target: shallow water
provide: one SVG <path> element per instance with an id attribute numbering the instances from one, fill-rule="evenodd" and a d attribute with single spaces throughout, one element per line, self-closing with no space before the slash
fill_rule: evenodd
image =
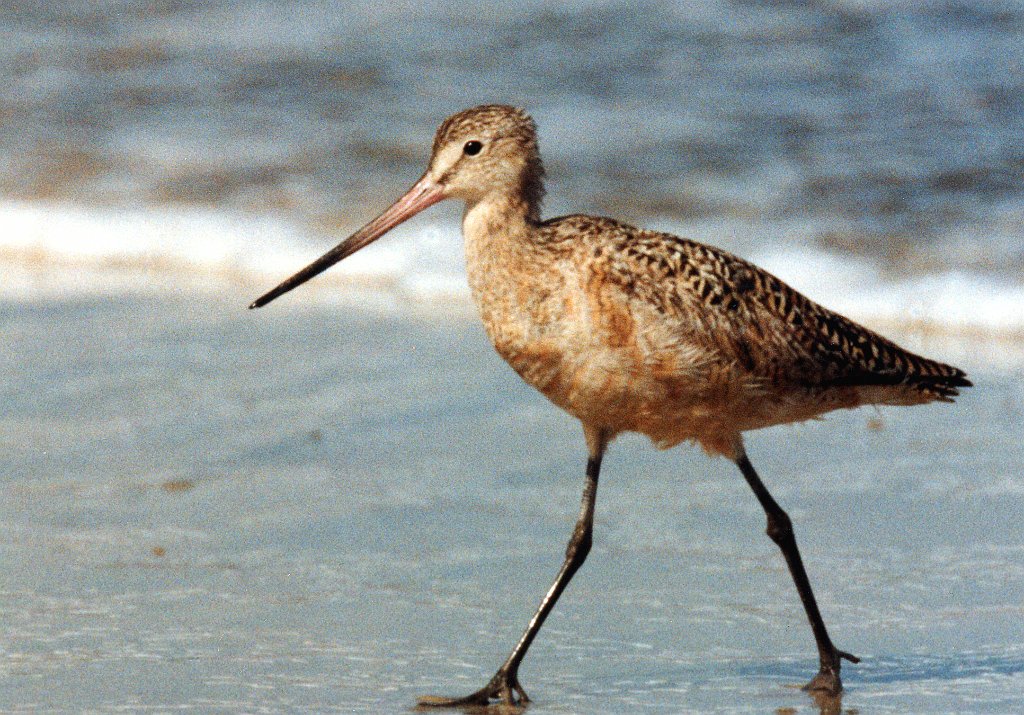
<path id="1" fill-rule="evenodd" d="M 1 504 L 0 711 L 407 712 L 418 694 L 462 692 L 479 687 L 505 655 L 552 577 L 577 510 L 584 448 L 578 426 L 526 387 L 494 356 L 479 328 L 440 313 L 428 319 L 326 308 L 245 312 L 247 293 L 2 304 L 0 323 L 8 348 L 0 354 Z M 826 421 L 750 434 L 750 456 L 794 521 L 808 568 L 836 642 L 865 660 L 846 669 L 842 712 L 1004 713 L 1022 710 L 1024 550 L 1021 420 L 1024 404 L 1019 368 L 995 371 L 968 357 L 963 364 L 978 384 L 953 405 L 836 414 Z M 609 452 L 601 482 L 594 552 L 557 607 L 521 671 L 536 713 L 820 712 L 798 689 L 814 670 L 814 646 L 781 558 L 763 533 L 763 515 L 732 466 L 688 448 L 656 453 L 641 439 L 623 438 Z"/>

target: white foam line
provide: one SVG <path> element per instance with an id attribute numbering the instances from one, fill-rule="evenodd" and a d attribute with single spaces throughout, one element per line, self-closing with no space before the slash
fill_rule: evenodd
<path id="1" fill-rule="evenodd" d="M 0 205 L 0 263 L 3 273 L 0 290 L 9 299 L 36 299 L 91 291 L 107 293 L 125 289 L 163 288 L 167 275 L 187 280 L 189 275 L 205 280 L 243 281 L 264 285 L 283 279 L 331 247 L 334 238 L 313 235 L 292 221 L 271 215 L 253 216 L 216 211 L 160 209 L 152 210 L 119 210 L 9 203 Z M 319 286 L 376 281 L 417 297 L 465 298 L 468 294 L 461 259 L 461 239 L 456 228 L 429 227 L 416 229 L 401 227 L 387 241 L 347 260 L 343 265 L 316 280 Z M 61 275 L 61 281 L 42 280 L 40 274 Z"/>
<path id="2" fill-rule="evenodd" d="M 257 216 L 214 211 L 164 209 L 127 211 L 9 203 L 0 205 L 0 291 L 8 300 L 53 298 L 70 293 L 115 293 L 125 290 L 165 290 L 169 284 L 244 282 L 258 289 L 272 286 L 323 253 L 342 237 L 315 236 L 287 218 L 270 215 Z M 739 251 L 818 302 L 857 320 L 907 325 L 926 324 L 942 330 L 1024 334 L 1024 284 L 1006 278 L 955 271 L 926 275 L 893 276 L 869 260 L 808 247 L 801 226 L 774 227 L 770 247 L 743 239 L 746 233 L 766 234 L 764 227 L 724 223 L 674 228 L 680 234 L 724 236 L 745 247 Z M 413 301 L 469 301 L 458 226 L 430 224 L 419 218 L 312 282 L 304 299 L 332 301 L 354 284 L 395 294 L 396 298 Z"/>
<path id="3" fill-rule="evenodd" d="M 987 276 L 958 271 L 902 277 L 891 277 L 877 265 L 864 259 L 807 249 L 764 252 L 755 261 L 819 303 L 850 317 L 900 323 L 931 324 L 955 329 L 970 329 L 1011 332 L 1024 330 L 1024 286 L 996 276 Z"/>

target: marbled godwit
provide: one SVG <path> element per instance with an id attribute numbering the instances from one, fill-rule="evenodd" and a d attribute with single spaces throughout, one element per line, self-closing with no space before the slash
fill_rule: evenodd
<path id="1" fill-rule="evenodd" d="M 818 609 L 788 517 L 766 489 L 743 449 L 743 431 L 809 419 L 832 410 L 870 404 L 905 405 L 953 401 L 958 387 L 971 386 L 962 370 L 909 353 L 882 337 L 812 302 L 772 275 L 725 251 L 671 235 L 636 228 L 605 218 L 576 215 L 540 220 L 543 172 L 533 120 L 519 108 L 489 104 L 457 113 L 438 128 L 426 174 L 393 206 L 315 262 L 251 304 L 252 309 L 264 305 L 364 247 L 421 210 L 448 197 L 466 201 L 463 225 L 468 279 L 487 332 L 498 352 L 524 380 L 581 421 L 589 452 L 580 513 L 560 571 L 509 657 L 484 687 L 463 698 L 424 697 L 422 705 L 453 706 L 528 702 L 517 675 L 520 663 L 549 613 L 590 550 L 597 484 L 603 454 L 614 436 L 629 431 L 645 434 L 661 449 L 689 440 L 736 463 L 767 515 L 767 535 L 781 548 L 809 620 L 818 650 L 821 668 L 805 689 L 834 694 L 841 690 L 840 661 L 858 659 L 834 646 Z"/>

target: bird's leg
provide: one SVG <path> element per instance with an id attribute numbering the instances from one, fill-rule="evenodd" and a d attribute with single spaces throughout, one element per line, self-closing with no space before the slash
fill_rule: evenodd
<path id="1" fill-rule="evenodd" d="M 494 701 L 512 705 L 526 704 L 530 700 L 518 680 L 518 670 L 527 651 L 559 597 L 585 560 L 591 548 L 593 521 L 599 472 L 606 440 L 601 438 L 593 441 L 592 453 L 588 460 L 580 513 L 571 538 L 568 543 L 564 562 L 553 583 L 546 593 L 522 636 L 506 660 L 485 687 L 467 696 L 452 698 L 429 696 L 419 699 L 419 705 L 425 707 L 453 707 L 486 705 Z"/>
<path id="2" fill-rule="evenodd" d="M 811 625 L 819 653 L 820 671 L 803 689 L 835 695 L 841 692 L 840 668 L 842 658 L 857 664 L 859 658 L 836 648 L 832 642 L 820 613 L 798 549 L 790 518 L 769 493 L 744 452 L 740 448 L 736 463 L 767 514 L 767 534 L 780 548 L 784 556 Z"/>

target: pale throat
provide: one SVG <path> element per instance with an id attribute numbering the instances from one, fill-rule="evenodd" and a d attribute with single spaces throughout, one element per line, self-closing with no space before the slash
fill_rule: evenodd
<path id="1" fill-rule="evenodd" d="M 501 289 L 516 284 L 516 278 L 533 273 L 538 258 L 535 243 L 536 223 L 529 215 L 529 207 L 517 196 L 492 194 L 474 202 L 467 202 L 462 225 L 468 279 L 476 302 L 482 309 Z"/>
<path id="2" fill-rule="evenodd" d="M 468 252 L 483 247 L 501 252 L 515 250 L 515 245 L 530 243 L 537 224 L 530 207 L 519 196 L 495 193 L 488 195 L 477 201 L 467 201 L 463 217 L 463 233 Z"/>

